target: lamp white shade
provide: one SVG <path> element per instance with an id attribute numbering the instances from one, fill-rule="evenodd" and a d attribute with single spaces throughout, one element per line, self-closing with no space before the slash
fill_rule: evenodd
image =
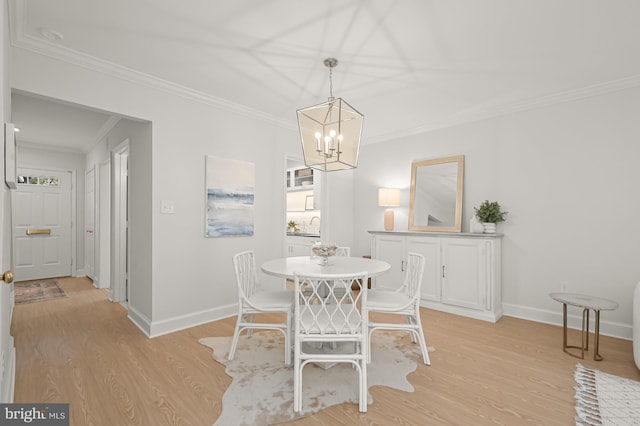
<path id="1" fill-rule="evenodd" d="M 400 206 L 400 189 L 394 188 L 378 188 L 378 205 L 388 207 Z M 392 231 L 394 227 L 394 211 L 390 208 L 386 208 L 384 215 L 384 229 L 387 231 Z"/>
<path id="2" fill-rule="evenodd" d="M 392 207 L 396 206 L 400 206 L 400 189 L 396 188 L 378 188 L 378 206 Z"/>

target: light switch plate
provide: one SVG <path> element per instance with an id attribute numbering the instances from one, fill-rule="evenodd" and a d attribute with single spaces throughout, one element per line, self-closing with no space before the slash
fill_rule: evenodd
<path id="1" fill-rule="evenodd" d="M 161 214 L 174 214 L 175 212 L 175 203 L 174 201 L 166 200 L 162 200 L 161 203 Z"/>

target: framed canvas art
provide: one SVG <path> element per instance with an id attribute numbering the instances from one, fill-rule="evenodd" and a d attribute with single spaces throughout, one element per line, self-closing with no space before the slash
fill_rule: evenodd
<path id="1" fill-rule="evenodd" d="M 253 236 L 254 232 L 254 198 L 255 176 L 255 165 L 250 162 L 226 159 L 213 156 L 206 156 L 205 174 L 206 204 L 205 237 L 214 237 Z"/>

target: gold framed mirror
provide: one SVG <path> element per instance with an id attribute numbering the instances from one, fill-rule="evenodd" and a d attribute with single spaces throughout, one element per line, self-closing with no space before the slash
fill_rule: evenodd
<path id="1" fill-rule="evenodd" d="M 412 162 L 410 196 L 409 223 L 409 229 L 418 231 L 453 232 L 461 232 L 462 204 L 464 173 L 464 155 Z"/>

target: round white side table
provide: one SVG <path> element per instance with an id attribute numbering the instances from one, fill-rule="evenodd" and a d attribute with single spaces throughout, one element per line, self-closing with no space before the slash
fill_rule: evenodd
<path id="1" fill-rule="evenodd" d="M 618 308 L 618 303 L 608 299 L 581 294 L 571 293 L 550 293 L 549 296 L 553 299 L 563 304 L 563 351 L 574 357 L 584 359 L 584 352 L 588 351 L 589 335 L 589 310 L 594 310 L 595 314 L 594 353 L 594 360 L 599 361 L 603 360 L 599 353 L 599 333 L 600 311 L 605 310 L 614 310 Z M 575 346 L 567 345 L 567 305 L 583 308 L 582 321 L 582 341 L 581 346 Z M 580 356 L 569 351 L 568 349 L 579 349 L 581 352 Z"/>

